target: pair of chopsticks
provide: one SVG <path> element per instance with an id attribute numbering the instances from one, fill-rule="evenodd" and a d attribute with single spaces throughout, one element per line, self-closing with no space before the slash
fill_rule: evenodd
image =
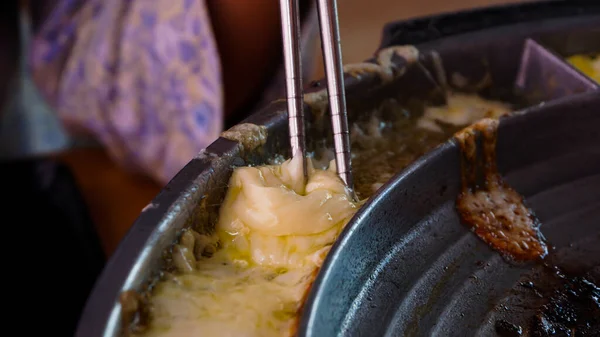
<path id="1" fill-rule="evenodd" d="M 337 173 L 354 196 L 354 190 L 351 165 L 349 132 L 346 105 L 339 30 L 336 0 L 317 0 L 320 30 L 327 83 L 328 100 L 334 136 L 334 145 Z M 286 80 L 287 101 L 289 124 L 289 134 L 292 153 L 293 158 L 302 157 L 304 178 L 307 177 L 305 130 L 304 121 L 302 73 L 301 68 L 300 42 L 300 17 L 298 0 L 280 0 L 280 5 Z"/>

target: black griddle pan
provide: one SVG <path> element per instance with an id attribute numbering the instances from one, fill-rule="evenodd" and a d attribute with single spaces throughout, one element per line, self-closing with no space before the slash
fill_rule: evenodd
<path id="1" fill-rule="evenodd" d="M 496 321 L 502 319 L 526 328 L 536 306 L 528 306 L 528 292 L 515 296 L 521 282 L 536 281 L 536 275 L 547 268 L 537 264 L 512 265 L 475 236 L 459 219 L 455 207 L 455 200 L 460 188 L 460 157 L 458 144 L 451 140 L 417 161 L 382 188 L 356 215 L 330 253 L 313 287 L 305 308 L 301 336 L 494 336 Z M 508 183 L 524 196 L 542 223 L 541 230 L 553 248 L 551 252 L 552 264 L 574 273 L 591 272 L 600 282 L 600 96 L 591 92 L 575 99 L 563 99 L 532 109 L 525 114 L 502 120 L 498 137 L 498 164 Z"/>
<path id="2" fill-rule="evenodd" d="M 299 336 L 600 336 L 600 192 L 600 98 L 598 86 L 564 61 L 564 57 L 578 53 L 596 53 L 600 51 L 600 2 L 582 1 L 553 1 L 464 12 L 386 25 L 382 48 L 395 44 L 416 43 L 424 50 L 437 51 L 446 55 L 444 63 L 447 72 L 458 71 L 472 78 L 483 77 L 484 71 L 492 72 L 500 87 L 512 87 L 529 95 L 521 113 L 501 120 L 498 138 L 498 164 L 508 183 L 521 193 L 542 223 L 541 229 L 552 248 L 544 262 L 519 264 L 509 262 L 479 239 L 461 222 L 455 209 L 455 202 L 460 189 L 460 149 L 454 140 L 448 141 L 409 166 L 381 188 L 355 216 L 332 249 L 307 299 L 299 331 Z M 585 323 L 586 329 L 560 330 L 578 320 Z M 587 288 L 582 300 L 574 287 L 583 283 Z M 542 35 L 525 28 L 547 26 Z M 582 24 L 579 29 L 564 29 L 575 20 Z M 411 96 L 423 92 L 420 88 L 406 95 Z M 426 54 L 423 63 L 432 66 Z M 490 96 L 502 96 L 499 92 L 489 92 Z M 501 64 L 495 69 L 484 64 Z M 592 17 L 588 26 L 582 23 Z M 515 41 L 521 33 L 524 40 Z"/>
<path id="3" fill-rule="evenodd" d="M 597 219 L 598 197 L 598 84 L 566 63 L 563 57 L 577 53 L 600 52 L 600 1 L 546 1 L 489 8 L 394 23 L 386 26 L 380 49 L 412 43 L 420 52 L 419 66 L 407 67 L 407 61 L 398 56 L 390 60 L 395 75 L 388 81 L 375 72 L 345 74 L 349 123 L 365 121 L 393 99 L 395 106 L 410 109 L 414 102 L 442 103 L 444 90 L 476 93 L 487 98 L 507 101 L 526 114 L 508 119 L 502 123 L 499 146 L 500 166 L 516 189 L 527 196 L 544 223 L 542 230 L 558 250 L 573 243 L 569 254 L 578 262 L 593 261 L 584 248 L 597 247 L 597 229 L 589 221 Z M 492 335 L 496 320 L 503 319 L 518 325 L 524 323 L 500 317 L 501 312 L 518 319 L 517 305 L 506 311 L 495 310 L 522 276 L 531 273 L 533 266 L 514 268 L 503 262 L 458 222 L 452 207 L 459 180 L 458 152 L 455 143 L 448 142 L 407 168 L 381 189 L 350 223 L 329 257 L 311 292 L 301 319 L 299 335 L 324 337 L 337 335 L 366 336 Z M 131 290 L 145 295 L 169 262 L 165 258 L 182 229 L 189 227 L 201 232 L 210 231 L 218 215 L 218 211 L 234 166 L 267 164 L 279 156 L 290 157 L 286 104 L 280 100 L 272 103 L 243 121 L 263 127 L 268 135 L 263 146 L 247 148 L 234 139 L 221 137 L 184 167 L 141 214 L 108 262 L 97 282 L 81 316 L 76 336 L 120 336 L 130 325 L 132 315 L 125 315 L 119 299 L 123 292 Z M 328 144 L 329 117 L 313 105 L 306 104 L 309 152 Z M 327 84 L 322 80 L 310 84 L 305 93 L 323 94 Z M 436 62 L 441 61 L 448 83 L 439 83 Z M 256 137 L 248 130 L 247 138 Z"/>

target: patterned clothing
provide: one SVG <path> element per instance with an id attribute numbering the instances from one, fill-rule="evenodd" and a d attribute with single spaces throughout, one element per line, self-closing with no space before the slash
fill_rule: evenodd
<path id="1" fill-rule="evenodd" d="M 145 173 L 165 184 L 194 156 L 218 137 L 223 127 L 223 94 L 219 56 L 207 8 L 203 0 L 61 0 L 33 39 L 30 48 L 30 66 L 32 78 L 69 133 L 76 135 L 90 134 L 106 147 L 115 160 L 129 168 Z M 314 39 L 316 18 L 313 12 L 303 25 L 310 30 L 303 34 L 303 55 L 312 56 L 310 48 Z M 283 69 L 275 78 L 263 101 L 283 97 Z M 305 63 L 304 70 L 306 75 L 312 70 Z"/>

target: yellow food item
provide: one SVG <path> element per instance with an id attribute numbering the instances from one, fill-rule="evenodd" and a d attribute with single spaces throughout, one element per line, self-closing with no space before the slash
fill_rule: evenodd
<path id="1" fill-rule="evenodd" d="M 312 159 L 308 159 L 308 181 L 303 180 L 300 160 L 294 159 L 275 165 L 236 168 L 229 181 L 227 194 L 221 206 L 215 233 L 210 236 L 202 235 L 192 230 L 186 230 L 171 254 L 177 272 L 168 275 L 155 286 L 149 302 L 150 320 L 146 329 L 136 336 L 157 337 L 210 336 L 291 336 L 295 334 L 297 321 L 306 294 L 327 253 L 343 228 L 361 204 L 353 202 L 343 183 L 335 173 L 333 162 L 324 170 L 314 168 Z M 459 126 L 467 125 L 485 117 L 496 117 L 509 112 L 509 107 L 503 103 L 488 101 L 477 96 L 454 93 L 448 95 L 448 105 L 444 107 L 428 107 L 418 125 L 441 132 L 438 122 Z M 384 140 L 381 132 L 382 122 L 373 117 L 364 130 L 353 130 L 353 137 L 369 148 Z M 390 178 L 395 169 L 379 176 L 382 182 Z M 406 144 L 403 138 L 398 147 Z"/>
<path id="2" fill-rule="evenodd" d="M 221 208 L 215 235 L 210 238 L 191 231 L 185 232 L 173 251 L 173 261 L 179 272 L 164 279 L 156 286 L 150 301 L 151 323 L 142 336 L 290 336 L 295 332 L 298 315 L 305 295 L 331 246 L 346 223 L 359 207 L 351 198 L 343 183 L 333 170 L 315 170 L 309 158 L 309 178 L 304 184 L 299 160 L 293 159 L 278 165 L 236 168 L 230 180 L 228 191 Z M 207 251 L 212 253 L 212 257 L 203 257 Z M 215 249 L 217 241 L 220 248 Z"/>
<path id="3" fill-rule="evenodd" d="M 418 127 L 432 131 L 438 132 L 442 132 L 439 122 L 450 125 L 460 127 L 469 125 L 483 118 L 491 118 L 496 119 L 510 112 L 510 106 L 502 102 L 487 100 L 473 94 L 449 93 L 446 97 L 447 104 L 443 106 L 426 107 L 423 115 L 417 122 Z"/>
<path id="4" fill-rule="evenodd" d="M 573 55 L 575 56 L 568 57 L 567 61 L 576 68 L 600 84 L 600 55 L 593 56 L 587 55 Z"/>

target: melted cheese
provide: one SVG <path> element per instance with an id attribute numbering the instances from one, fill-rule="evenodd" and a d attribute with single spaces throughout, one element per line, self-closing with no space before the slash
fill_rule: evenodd
<path id="1" fill-rule="evenodd" d="M 449 93 L 446 98 L 447 104 L 440 107 L 426 107 L 423 115 L 417 122 L 418 127 L 432 131 L 439 132 L 443 132 L 438 122 L 460 127 L 469 125 L 483 118 L 492 118 L 496 119 L 505 114 L 511 111 L 509 106 L 505 103 L 494 101 L 484 99 L 476 95 L 471 94 Z"/>
<path id="2" fill-rule="evenodd" d="M 143 336 L 284 336 L 293 334 L 299 308 L 316 272 L 340 231 L 357 209 L 357 205 L 352 201 L 342 182 L 332 170 L 315 170 L 309 160 L 309 176 L 305 184 L 301 174 L 299 161 L 291 160 L 279 165 L 237 168 L 230 179 L 228 192 L 220 210 L 220 216 L 214 237 L 209 239 L 196 233 L 185 233 L 173 253 L 173 259 L 180 272 L 165 279 L 156 286 L 151 299 L 151 323 Z M 202 253 L 218 240 L 220 247 L 210 258 L 202 257 Z"/>
<path id="3" fill-rule="evenodd" d="M 582 72 L 600 84 L 600 54 L 594 57 L 585 55 L 575 55 L 568 58 L 567 61 Z"/>
<path id="4" fill-rule="evenodd" d="M 219 219 L 214 236 L 208 237 L 188 230 L 184 233 L 171 254 L 178 272 L 163 279 L 154 289 L 150 302 L 151 318 L 148 328 L 139 335 L 158 337 L 203 336 L 289 336 L 294 334 L 296 320 L 305 295 L 331 246 L 344 226 L 359 206 L 351 200 L 342 182 L 332 170 L 313 169 L 313 161 L 309 160 L 309 175 L 306 183 L 301 174 L 300 161 L 288 160 L 279 165 L 236 168 L 230 178 L 228 191 L 220 209 Z M 428 107 L 418 124 L 437 131 L 441 130 L 438 122 L 462 126 L 487 116 L 498 116 L 508 112 L 508 107 L 500 103 L 487 101 L 475 96 L 450 93 L 447 107 Z M 353 139 L 369 146 L 385 140 L 381 132 L 382 122 L 373 117 L 365 128 L 353 130 Z M 390 178 L 391 173 L 378 175 L 382 182 Z M 327 158 L 332 154 L 325 153 L 320 157 Z"/>

